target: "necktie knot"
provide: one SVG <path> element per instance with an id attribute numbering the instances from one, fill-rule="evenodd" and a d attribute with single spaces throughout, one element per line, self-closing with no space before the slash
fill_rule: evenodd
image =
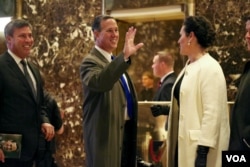
<path id="1" fill-rule="evenodd" d="M 26 61 L 25 60 L 21 60 L 21 64 L 25 67 L 26 67 Z"/>

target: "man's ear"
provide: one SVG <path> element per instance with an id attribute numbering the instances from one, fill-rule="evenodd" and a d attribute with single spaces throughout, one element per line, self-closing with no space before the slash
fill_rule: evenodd
<path id="1" fill-rule="evenodd" d="M 7 35 L 5 39 L 6 39 L 6 43 L 9 43 L 12 37 L 9 35 Z"/>
<path id="2" fill-rule="evenodd" d="M 95 40 L 99 35 L 99 31 L 95 30 L 94 29 L 93 33 Z"/>

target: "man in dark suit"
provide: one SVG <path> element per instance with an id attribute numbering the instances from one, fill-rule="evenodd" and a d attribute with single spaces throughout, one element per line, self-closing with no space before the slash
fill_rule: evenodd
<path id="1" fill-rule="evenodd" d="M 26 20 L 16 19 L 18 20 L 13 20 L 6 25 L 4 32 L 8 50 L 0 56 L 0 133 L 15 134 L 21 134 L 22 138 L 21 155 L 19 159 L 12 159 L 6 158 L 2 149 L 0 149 L 0 167 L 32 167 L 37 155 L 39 144 L 39 137 L 42 132 L 47 140 L 51 140 L 54 135 L 54 127 L 50 124 L 45 112 L 42 110 L 43 98 L 43 89 L 41 83 L 41 77 L 37 68 L 26 59 L 29 55 L 34 42 L 32 35 L 32 27 Z"/>
<path id="2" fill-rule="evenodd" d="M 92 25 L 92 29 L 95 40 L 95 46 L 91 51 L 84 59 L 81 65 L 80 70 L 81 77 L 83 88 L 83 121 L 84 145 L 86 153 L 86 167 L 136 167 L 136 149 L 137 117 L 137 101 L 134 87 L 126 71 L 131 64 L 130 56 L 143 46 L 142 42 L 134 46 L 134 38 L 137 30 L 132 27 L 131 26 L 126 34 L 123 52 L 117 56 L 112 60 L 112 52 L 116 49 L 119 38 L 119 32 L 116 20 L 110 16 L 96 16 Z M 124 76 L 126 82 L 123 82 Z"/>
<path id="3" fill-rule="evenodd" d="M 250 105 L 249 101 L 250 97 L 250 62 L 247 62 L 245 66 L 244 70 L 241 76 L 237 94 L 236 97 L 235 103 L 232 110 L 231 123 L 231 129 L 229 146 L 229 150 L 244 151 L 242 150 L 249 151 L 250 151 L 250 110 L 249 112 Z M 246 22 L 246 31 L 245 38 L 247 46 L 248 51 L 250 51 L 250 17 L 247 17 Z"/>
<path id="4" fill-rule="evenodd" d="M 166 51 L 161 51 L 156 54 L 153 59 L 153 65 L 152 63 L 153 72 L 155 76 L 160 78 L 158 89 L 153 99 L 153 101 L 170 101 L 171 99 L 171 95 L 172 87 L 176 79 L 176 76 L 174 72 L 174 58 L 172 54 L 169 51 L 165 50 Z M 169 106 L 165 105 L 152 105 L 151 108 L 152 115 L 155 117 L 162 115 L 168 115 L 169 111 Z M 166 128 L 167 131 L 167 122 L 165 126 Z"/>
<path id="5" fill-rule="evenodd" d="M 63 118 L 62 110 L 61 112 L 60 110 L 56 100 L 55 99 L 49 92 L 45 91 L 44 92 L 44 101 L 45 109 L 51 124 L 54 126 L 55 131 L 57 135 L 61 135 L 64 131 Z M 43 148 L 40 148 L 40 150 L 42 154 L 41 158 L 36 161 L 36 167 L 57 167 L 56 160 L 55 162 L 54 154 L 56 154 L 56 141 L 55 137 L 50 141 L 45 141 L 45 144 Z"/>
<path id="6" fill-rule="evenodd" d="M 156 93 L 153 99 L 153 101 L 162 101 L 167 102 L 171 100 L 171 95 L 172 87 L 176 79 L 176 76 L 174 72 L 174 59 L 173 54 L 169 52 L 171 51 L 166 50 L 157 52 L 153 59 L 153 62 L 152 67 L 154 76 L 160 78 L 160 79 Z M 165 140 L 164 136 L 161 131 L 161 127 L 160 127 L 155 126 L 154 130 L 152 133 L 152 141 L 150 141 L 149 148 L 152 148 L 150 152 L 151 157 L 151 161 L 157 166 L 163 166 L 163 163 L 161 157 L 155 158 L 154 154 L 160 152 L 162 152 L 166 145 L 164 144 Z M 155 117 L 162 116 L 166 116 L 165 127 L 166 132 L 167 130 L 167 120 L 169 112 L 169 106 L 167 105 L 152 105 L 151 108 L 152 115 Z"/>

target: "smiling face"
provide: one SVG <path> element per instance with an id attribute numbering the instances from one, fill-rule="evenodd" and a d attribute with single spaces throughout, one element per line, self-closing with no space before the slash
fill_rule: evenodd
<path id="1" fill-rule="evenodd" d="M 245 38 L 247 46 L 248 51 L 250 51 L 250 21 L 249 19 L 246 23 L 246 31 Z"/>
<path id="2" fill-rule="evenodd" d="M 17 143 L 9 140 L 7 141 L 6 141 L 2 144 L 3 150 L 9 152 L 16 151 L 17 149 Z"/>
<path id="3" fill-rule="evenodd" d="M 117 48 L 117 46 L 119 39 L 119 35 L 118 26 L 115 20 L 113 19 L 106 19 L 108 20 L 103 20 L 101 23 L 101 30 L 99 31 L 95 31 L 94 33 L 96 41 L 96 45 L 103 49 L 104 50 L 110 53 L 115 49 Z"/>
<path id="4" fill-rule="evenodd" d="M 27 57 L 30 53 L 33 45 L 34 44 L 34 40 L 33 38 L 31 29 L 27 26 L 28 27 L 16 28 L 14 30 L 13 35 L 7 35 L 6 37 L 7 45 L 8 49 L 9 49 L 17 56 L 23 59 L 23 58 Z"/>

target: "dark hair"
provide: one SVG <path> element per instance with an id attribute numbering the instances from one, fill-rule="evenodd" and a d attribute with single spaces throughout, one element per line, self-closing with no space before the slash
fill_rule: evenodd
<path id="1" fill-rule="evenodd" d="M 97 30 L 97 31 L 101 31 L 101 22 L 108 19 L 114 19 L 115 20 L 112 16 L 106 15 L 98 15 L 100 16 L 96 16 L 93 22 L 92 27 L 92 31 Z"/>
<path id="2" fill-rule="evenodd" d="M 8 35 L 13 36 L 14 30 L 17 28 L 29 27 L 31 30 L 32 28 L 31 24 L 27 21 L 22 19 L 17 19 L 10 21 L 5 27 L 4 31 L 5 37 Z"/>
<path id="3" fill-rule="evenodd" d="M 184 21 L 184 31 L 185 31 L 187 36 L 192 32 L 194 33 L 197 38 L 199 44 L 204 48 L 206 48 L 212 45 L 215 39 L 215 34 L 216 34 L 214 29 L 210 21 L 203 16 L 188 16 Z"/>

